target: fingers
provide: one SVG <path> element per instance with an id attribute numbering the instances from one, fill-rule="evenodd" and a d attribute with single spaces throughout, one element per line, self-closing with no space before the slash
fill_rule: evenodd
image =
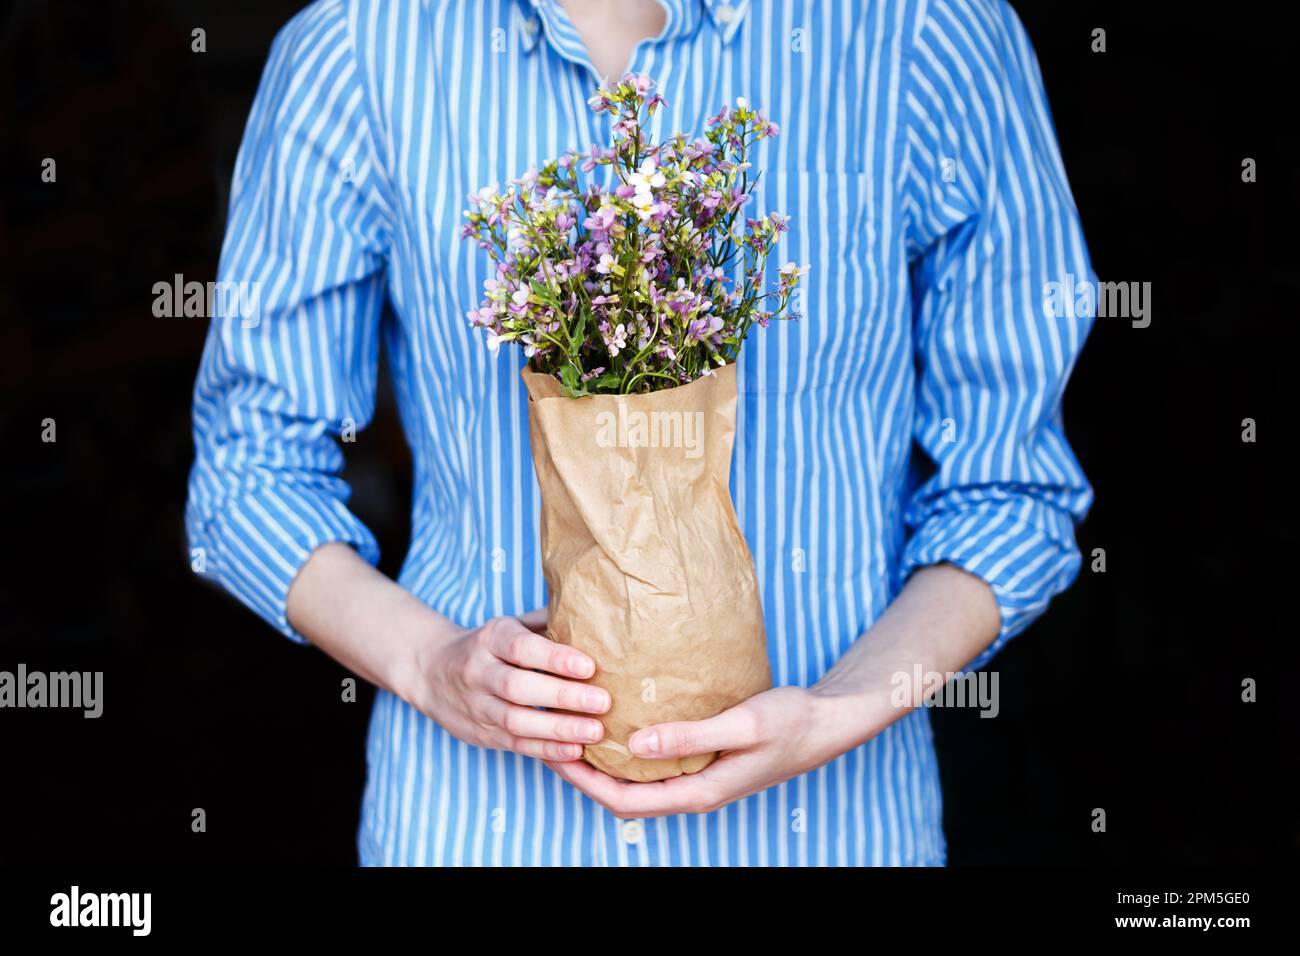
<path id="1" fill-rule="evenodd" d="M 578 650 L 557 643 L 528 629 L 518 618 L 502 618 L 492 622 L 481 630 L 482 639 L 490 652 L 502 660 L 519 667 L 538 670 L 572 678 L 583 679 L 591 677 L 595 672 L 595 663 L 592 658 Z"/>
<path id="2" fill-rule="evenodd" d="M 488 674 L 488 690 L 505 701 L 529 707 L 546 707 L 593 714 L 605 713 L 611 706 L 610 695 L 603 688 L 566 680 L 501 663 Z"/>
<path id="3" fill-rule="evenodd" d="M 494 710 L 489 716 L 492 723 L 516 737 L 583 744 L 596 743 L 604 737 L 604 728 L 600 721 L 590 718 L 547 712 L 496 700 Z"/>
<path id="4" fill-rule="evenodd" d="M 526 738 L 511 738 L 505 744 L 504 749 L 526 756 L 535 757 L 549 762 L 554 761 L 554 766 L 565 766 L 568 762 L 581 760 L 583 747 L 577 744 L 563 743 L 555 741 Z"/>
<path id="5" fill-rule="evenodd" d="M 732 708 L 712 718 L 702 721 L 667 723 L 645 728 L 634 734 L 629 741 L 629 749 L 637 756 L 645 758 L 676 758 L 727 750 L 745 749 L 757 745 L 760 735 L 755 713 L 749 709 L 741 706 Z"/>
<path id="6" fill-rule="evenodd" d="M 629 783 L 618 780 L 583 762 L 548 762 L 546 766 L 620 818 L 650 817 L 681 813 L 698 813 L 709 812 L 727 801 L 718 783 L 704 773 L 681 776 L 653 783 Z"/>

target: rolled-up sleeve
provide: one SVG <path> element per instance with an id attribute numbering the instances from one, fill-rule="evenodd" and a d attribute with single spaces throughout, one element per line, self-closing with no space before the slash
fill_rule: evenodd
<path id="1" fill-rule="evenodd" d="M 217 290 L 229 290 L 212 316 L 193 398 L 195 460 L 189 480 L 186 524 L 195 570 L 214 579 L 289 638 L 305 641 L 286 620 L 286 597 L 295 576 L 312 551 L 326 542 L 349 542 L 372 564 L 380 556 L 374 536 L 349 509 L 340 439 L 364 427 L 373 413 L 384 268 L 391 215 L 346 17 L 340 3 L 316 3 L 293 19 L 275 39 L 249 119 L 234 172 L 228 224 L 220 261 Z"/>
<path id="2" fill-rule="evenodd" d="M 931 2 L 917 32 L 906 83 L 907 140 L 902 176 L 913 291 L 916 367 L 915 440 L 934 469 L 909 499 L 904 518 L 910 533 L 900 567 L 900 583 L 920 566 L 951 562 L 988 582 L 1001 608 L 1002 628 L 994 643 L 968 666 L 982 667 L 1074 580 L 1081 563 L 1073 526 L 1086 515 L 1093 493 L 1064 435 L 1061 405 L 1066 382 L 1090 328 L 1091 317 L 1048 305 L 1063 300 L 1051 292 L 1095 281 L 1063 167 L 1034 52 L 1017 17 L 1004 2 Z"/>

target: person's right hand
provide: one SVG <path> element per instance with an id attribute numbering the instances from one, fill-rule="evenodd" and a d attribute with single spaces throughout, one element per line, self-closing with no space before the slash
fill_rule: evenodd
<path id="1" fill-rule="evenodd" d="M 475 745 L 558 761 L 580 760 L 583 744 L 599 742 L 605 732 L 601 721 L 583 714 L 602 714 L 611 707 L 607 691 L 581 682 L 594 674 L 595 664 L 588 655 L 545 638 L 546 610 L 494 619 L 475 629 L 461 628 L 370 565 L 348 544 L 333 541 L 316 549 L 298 572 L 287 597 L 286 615 L 294 629 L 354 673 L 404 699 L 460 739 Z M 537 707 L 556 708 L 576 713 L 544 712 Z"/>
<path id="2" fill-rule="evenodd" d="M 497 617 L 477 628 L 464 631 L 450 641 L 436 641 L 416 656 L 416 680 L 407 682 L 407 700 L 458 738 L 471 744 L 556 761 L 578 760 L 582 756 L 584 744 L 597 743 L 605 734 L 601 721 L 581 714 L 602 714 L 610 708 L 610 696 L 604 689 L 581 682 L 594 674 L 595 662 L 586 654 L 550 640 L 525 624 L 526 620 L 539 627 L 544 612 L 532 612 L 523 618 Z M 576 712 L 571 714 L 540 711 L 537 706 Z"/>

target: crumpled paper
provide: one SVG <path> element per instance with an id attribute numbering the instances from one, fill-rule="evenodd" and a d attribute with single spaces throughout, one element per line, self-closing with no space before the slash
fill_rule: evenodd
<path id="1" fill-rule="evenodd" d="M 646 394 L 567 397 L 556 379 L 525 368 L 522 374 L 529 396 L 530 441 L 542 502 L 539 543 L 548 591 L 548 637 L 588 653 L 598 665 L 590 682 L 609 691 L 613 707 L 602 716 L 606 737 L 583 751 L 587 762 L 613 776 L 642 783 L 703 770 L 718 754 L 649 760 L 634 756 L 626 746 L 634 731 L 658 723 L 707 719 L 772 686 L 760 597 L 752 557 L 738 525 L 729 489 L 737 397 L 734 364 L 686 385 Z"/>

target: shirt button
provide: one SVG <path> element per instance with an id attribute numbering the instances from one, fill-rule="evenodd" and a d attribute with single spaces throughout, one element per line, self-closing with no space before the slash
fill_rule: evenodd
<path id="1" fill-rule="evenodd" d="M 538 21 L 534 18 L 528 18 L 523 21 L 522 26 L 524 33 L 530 36 L 534 35 L 537 31 L 539 26 Z"/>
<path id="2" fill-rule="evenodd" d="M 715 15 L 720 22 L 724 24 L 730 24 L 735 16 L 735 7 L 727 4 L 720 4 L 715 9 Z"/>
<path id="3" fill-rule="evenodd" d="M 638 820 L 629 820 L 622 823 L 622 837 L 625 842 L 631 844 L 637 844 L 641 842 L 644 832 L 643 824 Z"/>

